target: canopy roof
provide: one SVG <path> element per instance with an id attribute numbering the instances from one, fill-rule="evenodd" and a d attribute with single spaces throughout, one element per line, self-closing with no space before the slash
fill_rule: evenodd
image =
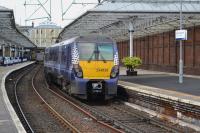
<path id="1" fill-rule="evenodd" d="M 128 33 L 131 25 L 132 25 L 134 32 L 133 34 L 134 38 L 150 35 L 175 29 L 179 29 L 179 24 L 180 0 L 108 0 L 98 5 L 93 9 L 86 12 L 64 28 L 60 34 L 58 38 L 60 40 L 64 40 L 78 35 L 93 34 L 100 34 L 107 35 L 118 41 L 121 40 L 125 40 L 129 39 Z M 195 25 L 200 25 L 200 1 L 194 0 L 182 0 L 183 4 L 182 8 L 183 12 L 183 27 L 189 27 Z"/>
<path id="2" fill-rule="evenodd" d="M 0 5 L 0 37 L 1 41 L 3 41 L 4 42 L 0 42 L 1 44 L 3 43 L 8 44 L 6 43 L 11 43 L 13 45 L 19 45 L 23 46 L 27 48 L 32 48 L 37 46 L 33 43 L 24 35 L 16 28 L 15 21 L 14 17 L 13 10 L 8 9 L 4 7 L 1 7 Z"/>

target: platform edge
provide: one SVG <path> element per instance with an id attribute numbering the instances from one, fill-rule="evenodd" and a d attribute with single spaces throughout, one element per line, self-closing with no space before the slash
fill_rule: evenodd
<path id="1" fill-rule="evenodd" d="M 34 63 L 35 62 L 31 62 L 27 64 L 25 64 L 17 68 L 12 69 L 8 72 L 2 77 L 1 85 L 1 89 L 3 97 L 4 103 L 7 108 L 15 126 L 16 127 L 18 132 L 21 133 L 26 133 L 26 131 L 23 126 L 13 107 L 12 104 L 11 104 L 6 91 L 5 84 L 6 77 L 13 72 L 29 65 Z"/>

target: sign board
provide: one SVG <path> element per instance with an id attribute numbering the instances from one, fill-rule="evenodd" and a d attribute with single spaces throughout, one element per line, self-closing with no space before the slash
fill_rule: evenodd
<path id="1" fill-rule="evenodd" d="M 175 32 L 175 36 L 176 40 L 187 40 L 187 30 L 176 30 Z"/>
<path id="2" fill-rule="evenodd" d="M 25 49 L 26 52 L 30 52 L 30 49 Z"/>

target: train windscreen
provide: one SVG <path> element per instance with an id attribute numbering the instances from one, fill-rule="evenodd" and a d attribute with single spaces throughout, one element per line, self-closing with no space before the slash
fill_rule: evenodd
<path id="1" fill-rule="evenodd" d="M 97 43 L 99 44 L 93 43 L 80 43 L 78 44 L 79 50 L 79 56 L 80 60 L 86 60 L 90 61 L 95 60 L 113 60 L 113 44 L 103 43 Z"/>

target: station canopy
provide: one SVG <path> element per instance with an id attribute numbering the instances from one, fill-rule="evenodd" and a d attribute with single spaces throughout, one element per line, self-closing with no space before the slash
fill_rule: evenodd
<path id="1" fill-rule="evenodd" d="M 14 15 L 13 10 L 8 9 L 0 6 L 0 44 L 9 44 L 13 45 L 22 46 L 26 48 L 32 48 L 37 46 L 33 43 L 24 35 L 16 28 Z"/>
<path id="2" fill-rule="evenodd" d="M 86 12 L 68 25 L 63 29 L 58 38 L 58 40 L 63 40 L 79 35 L 94 34 L 103 35 L 107 35 L 111 37 L 117 41 L 125 40 L 129 40 L 129 31 L 130 29 L 134 31 L 133 36 L 135 38 L 146 36 L 176 29 L 179 29 L 180 21 L 180 15 L 181 4 L 180 0 L 105 0 L 102 2 L 93 9 Z M 196 25 L 200 25 L 200 0 L 182 0 L 183 22 L 183 28 L 190 27 Z"/>

